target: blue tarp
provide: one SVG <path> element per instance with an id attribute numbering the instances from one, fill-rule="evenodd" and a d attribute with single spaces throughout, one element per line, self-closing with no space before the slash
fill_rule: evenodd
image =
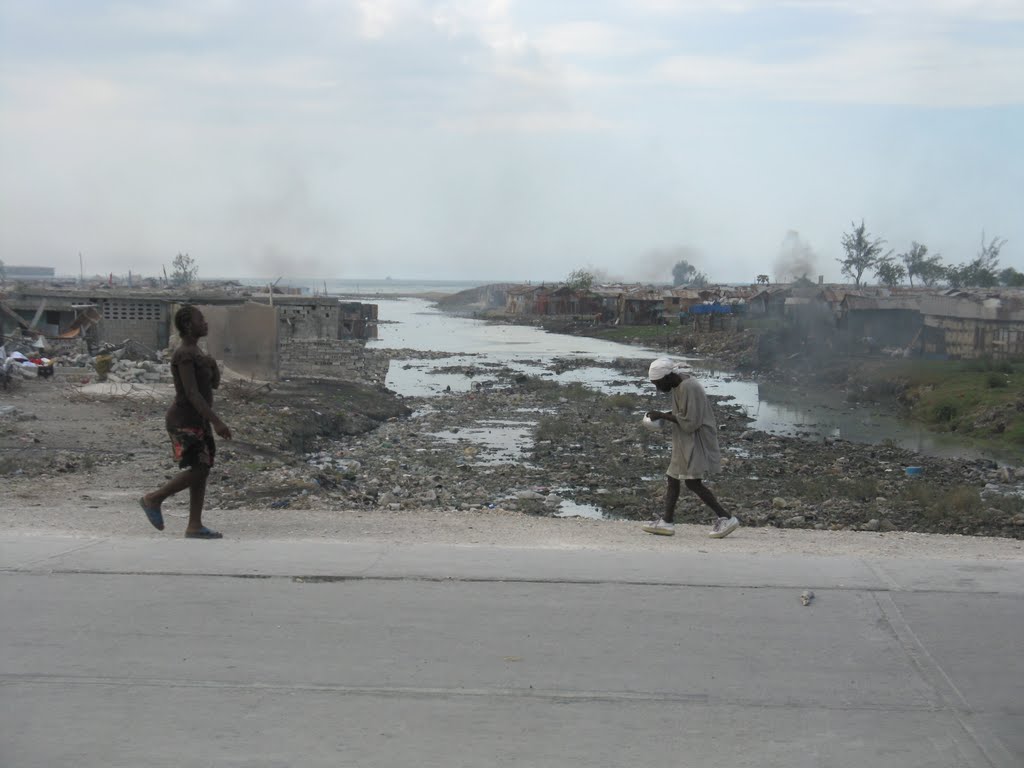
<path id="1" fill-rule="evenodd" d="M 710 314 L 729 314 L 733 311 L 731 305 L 723 305 L 716 303 L 711 304 L 700 304 L 692 306 L 689 310 L 691 314 L 701 315 Z"/>

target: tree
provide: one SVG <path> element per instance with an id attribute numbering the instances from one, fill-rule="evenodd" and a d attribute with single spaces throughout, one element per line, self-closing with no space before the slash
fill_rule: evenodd
<path id="1" fill-rule="evenodd" d="M 901 283 L 908 273 L 906 267 L 891 256 L 886 256 L 877 261 L 875 267 L 875 274 L 883 285 L 893 287 Z"/>
<path id="2" fill-rule="evenodd" d="M 571 290 L 584 292 L 590 290 L 594 283 L 595 279 L 594 275 L 590 272 L 584 269 L 576 269 L 571 272 L 566 280 L 566 284 Z"/>
<path id="3" fill-rule="evenodd" d="M 193 258 L 186 254 L 178 253 L 172 263 L 172 268 L 171 279 L 172 283 L 178 286 L 187 286 L 192 284 L 195 280 L 198 274 L 198 266 Z"/>
<path id="4" fill-rule="evenodd" d="M 860 287 L 862 275 L 868 270 L 875 268 L 880 260 L 889 256 L 892 251 L 882 256 L 882 247 L 886 241 L 880 238 L 873 239 L 866 231 L 863 218 L 859 227 L 852 222 L 853 231 L 843 235 L 842 244 L 846 254 L 844 258 L 837 258 L 843 274 L 854 279 L 856 287 Z"/>
<path id="5" fill-rule="evenodd" d="M 769 285 L 769 276 L 766 274 L 758 274 L 757 277 L 757 283 L 763 285 Z"/>
<path id="6" fill-rule="evenodd" d="M 937 254 L 929 257 L 927 246 L 914 241 L 911 246 L 910 250 L 898 255 L 905 267 L 907 276 L 913 288 L 915 276 L 925 285 L 930 287 L 945 277 L 946 269 L 942 263 L 942 257 Z"/>
<path id="7" fill-rule="evenodd" d="M 981 245 L 978 255 L 972 261 L 956 266 L 950 267 L 947 271 L 947 277 L 951 285 L 955 287 L 981 287 L 988 288 L 996 286 L 999 282 L 1001 274 L 997 272 L 1000 252 L 1007 240 L 994 237 L 990 243 L 986 244 L 984 231 L 982 232 Z"/>
<path id="8" fill-rule="evenodd" d="M 1024 273 L 1018 271 L 1012 267 L 1008 267 L 999 273 L 1000 282 L 1003 286 L 1012 287 L 1024 287 Z"/>

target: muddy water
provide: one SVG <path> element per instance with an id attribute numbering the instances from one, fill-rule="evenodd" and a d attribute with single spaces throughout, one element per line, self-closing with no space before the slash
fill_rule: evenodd
<path id="1" fill-rule="evenodd" d="M 468 391 L 496 377 L 486 369 L 501 367 L 566 383 L 579 382 L 607 392 L 649 392 L 651 386 L 643 379 L 633 379 L 604 364 L 618 358 L 649 360 L 660 354 L 655 350 L 582 337 L 551 334 L 529 326 L 504 326 L 444 314 L 425 301 L 413 299 L 378 299 L 380 321 L 378 339 L 368 344 L 379 349 L 405 349 L 454 353 L 452 357 L 440 359 L 409 359 L 392 362 L 386 386 L 404 395 L 429 397 L 445 391 Z M 846 404 L 838 393 L 822 393 L 737 379 L 728 373 L 702 367 L 699 359 L 686 360 L 710 394 L 729 396 L 754 420 L 751 427 L 770 433 L 820 439 L 830 437 L 871 444 L 889 441 L 927 455 L 980 457 L 984 454 L 949 437 L 928 432 L 920 426 L 864 406 Z M 523 423 L 505 425 L 494 423 L 479 425 L 481 441 L 507 461 L 521 460 L 524 448 Z M 555 375 L 545 367 L 553 358 L 590 358 L 597 364 Z M 459 372 L 430 372 L 455 366 L 472 366 L 485 371 L 468 376 Z M 439 439 L 450 439 L 448 435 L 438 435 Z"/>

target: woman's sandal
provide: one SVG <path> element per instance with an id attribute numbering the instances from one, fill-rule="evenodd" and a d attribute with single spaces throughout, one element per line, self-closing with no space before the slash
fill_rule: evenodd
<path id="1" fill-rule="evenodd" d="M 147 506 L 144 497 L 140 497 L 139 503 L 147 518 L 154 528 L 161 531 L 164 530 L 164 523 L 162 513 L 160 506 Z"/>
<path id="2" fill-rule="evenodd" d="M 219 539 L 223 538 L 222 533 L 213 530 L 206 527 L 204 527 L 198 531 L 191 532 L 187 531 L 184 533 L 185 538 L 210 539 Z"/>

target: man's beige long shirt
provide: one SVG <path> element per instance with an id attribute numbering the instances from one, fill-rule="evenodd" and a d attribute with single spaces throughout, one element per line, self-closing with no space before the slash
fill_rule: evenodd
<path id="1" fill-rule="evenodd" d="M 682 480 L 691 479 L 702 479 L 705 475 L 719 471 L 721 458 L 717 435 L 717 427 L 712 407 L 701 384 L 691 376 L 671 390 L 672 412 L 679 424 L 672 424 L 673 442 L 672 458 L 667 473 L 671 477 Z"/>

